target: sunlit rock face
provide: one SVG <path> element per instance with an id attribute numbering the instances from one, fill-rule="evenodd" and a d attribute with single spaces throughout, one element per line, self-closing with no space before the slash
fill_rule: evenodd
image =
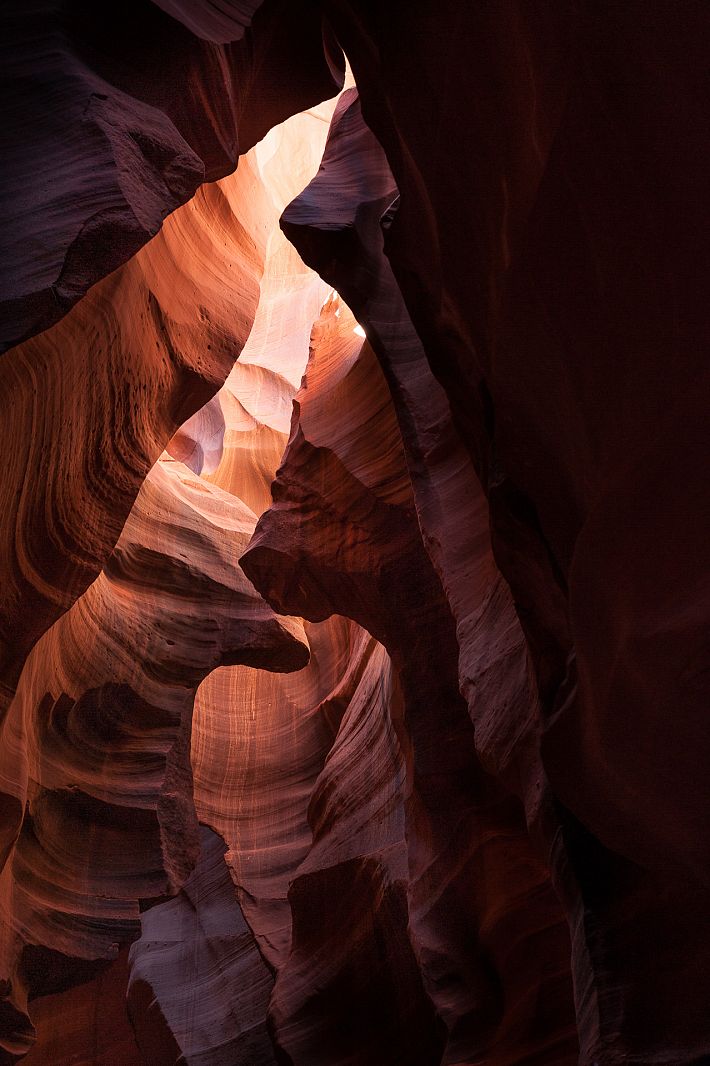
<path id="1" fill-rule="evenodd" d="M 37 644 L 26 665 L 18 692 L 3 725 L 2 784 L 26 811 L 20 835 L 4 867 L 5 976 L 34 995 L 64 980 L 66 957 L 89 961 L 113 957 L 137 928 L 140 902 L 173 893 L 190 873 L 199 852 L 190 778 L 190 711 L 196 688 L 206 674 L 220 664 L 239 662 L 269 670 L 298 670 L 308 661 L 308 641 L 300 624 L 276 617 L 257 595 L 236 564 L 253 530 L 255 517 L 242 503 L 215 487 L 204 485 L 182 465 L 168 459 L 159 461 L 146 480 L 107 567 L 81 599 Z M 42 964 L 32 961 L 41 944 Z M 52 958 L 60 955 L 55 977 Z"/>
<path id="2" fill-rule="evenodd" d="M 710 1057 L 705 681 L 706 387 L 703 223 L 708 156 L 697 148 L 708 93 L 707 18 L 699 5 L 585 5 L 364 4 L 345 0 L 136 0 L 111 13 L 73 2 L 15 5 L 3 37 L 16 89 L 7 100 L 0 375 L 0 846 L 0 1063 L 69 1066 L 697 1066 Z"/>
<path id="3" fill-rule="evenodd" d="M 31 1044 L 36 996 L 55 998 L 37 1016 L 40 1045 L 31 1054 L 52 1059 L 59 1041 L 47 1019 L 61 1016 L 64 990 L 82 980 L 82 997 L 67 993 L 67 1057 L 82 1018 L 93 1026 L 91 999 L 116 988 L 125 1032 L 135 1031 L 140 1053 L 152 1062 L 154 1020 L 163 1016 L 151 990 L 152 972 L 138 960 L 126 1015 L 127 947 L 140 931 L 140 909 L 187 886 L 171 913 L 179 924 L 179 901 L 201 884 L 231 885 L 220 841 L 200 860 L 200 839 L 190 763 L 191 718 L 195 692 L 202 679 L 219 664 L 245 663 L 245 678 L 301 669 L 310 661 L 309 641 L 301 623 L 275 617 L 237 566 L 259 514 L 270 500 L 268 487 L 287 438 L 291 397 L 306 361 L 311 324 L 329 289 L 306 267 L 278 229 L 278 214 L 317 169 L 333 106 L 325 103 L 275 130 L 241 162 L 236 174 L 202 190 L 167 220 L 160 234 L 115 274 L 101 282 L 58 324 L 13 352 L 2 364 L 13 383 L 10 412 L 18 420 L 4 426 L 13 459 L 7 478 L 25 481 L 35 461 L 44 471 L 45 494 L 34 521 L 5 524 L 7 550 L 19 557 L 37 550 L 54 586 L 20 565 L 20 589 L 35 581 L 35 614 L 23 614 L 7 631 L 18 652 L 10 667 L 3 724 L 2 777 L 5 823 L 2 965 L 6 1012 L 0 1038 L 11 1059 Z M 64 454 L 52 460 L 30 436 L 37 419 L 54 420 Z M 58 376 L 55 407 L 38 411 L 35 392 L 20 387 L 37 379 L 37 367 L 44 371 L 43 389 Z M 165 1023 L 155 1047 L 199 1049 L 200 1041 Z M 328 668 L 331 640 L 320 650 L 314 704 L 338 667 Z M 228 375 L 249 337 L 244 363 L 207 407 L 179 425 Z M 65 608 L 71 607 L 37 643 L 17 683 L 22 650 Z M 272 979 L 247 932 L 255 967 L 268 994 Z M 233 1048 L 232 1035 L 215 1032 L 205 1051 Z M 48 538 L 47 527 L 57 528 L 54 499 L 64 505 L 62 538 Z M 20 432 L 26 411 L 29 456 L 9 444 Z M 74 380 L 77 417 L 59 419 Z M 220 906 L 240 912 L 232 888 L 226 903 L 210 902 L 219 926 Z M 332 722 L 319 742 L 320 766 L 332 741 Z M 118 954 L 111 978 L 92 975 Z M 351 669 L 348 654 L 337 653 L 341 674 Z M 96 1035 L 97 1047 L 111 1041 L 111 1028 Z M 266 352 L 280 370 L 257 364 Z M 296 711 L 311 697 L 296 689 Z M 249 1007 L 236 1023 L 249 1029 Z M 19 592 L 6 584 L 8 607 Z M 285 176 L 274 155 L 289 159 Z M 155 937 L 160 910 L 145 937 Z"/>

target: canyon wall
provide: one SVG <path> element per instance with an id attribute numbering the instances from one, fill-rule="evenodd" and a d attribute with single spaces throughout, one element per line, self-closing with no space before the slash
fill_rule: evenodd
<path id="1" fill-rule="evenodd" d="M 53 1066 L 699 1066 L 710 1058 L 707 814 L 707 518 L 707 154 L 697 146 L 709 95 L 708 14 L 701 2 L 502 4 L 137 0 L 111 13 L 74 1 L 16 6 L 7 19 L 6 183 L 2 289 L 0 555 L 0 1062 Z"/>
<path id="2" fill-rule="evenodd" d="M 709 160 L 695 145 L 708 91 L 707 12 L 703 5 L 612 5 L 569 4 L 532 11 L 526 4 L 417 6 L 396 13 L 336 1 L 327 6 L 358 83 L 365 120 L 384 149 L 401 198 L 384 238 L 384 249 L 431 368 L 446 393 L 453 422 L 487 496 L 494 557 L 511 591 L 534 670 L 539 700 L 540 770 L 523 786 L 528 815 L 542 824 L 555 880 L 570 922 L 578 1025 L 584 1062 L 695 1062 L 710 1052 L 705 996 L 709 945 L 702 916 L 708 904 L 705 765 L 709 735 L 705 723 L 707 589 L 706 403 L 707 393 L 707 249 L 704 196 Z M 484 714 L 482 756 L 495 758 L 507 715 L 475 710 L 480 687 L 473 676 L 468 696 L 473 715 Z M 462 685 L 467 686 L 467 652 L 471 631 L 461 639 Z"/>

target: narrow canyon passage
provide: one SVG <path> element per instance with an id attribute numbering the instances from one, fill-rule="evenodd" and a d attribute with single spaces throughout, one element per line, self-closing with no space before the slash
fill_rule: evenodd
<path id="1" fill-rule="evenodd" d="M 100 13 L 82 0 L 36 0 L 7 7 L 3 243 L 0 376 L 0 1063 L 58 1066 L 695 1066 L 710 1062 L 710 895 L 708 887 L 707 558 L 707 209 L 710 154 L 697 150 L 710 96 L 710 19 L 702 4 L 554 5 L 288 0 L 139 0 Z"/>

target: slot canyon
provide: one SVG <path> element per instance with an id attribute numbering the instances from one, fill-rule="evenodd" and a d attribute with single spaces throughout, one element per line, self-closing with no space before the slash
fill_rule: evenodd
<path id="1" fill-rule="evenodd" d="M 0 1066 L 708 1066 L 710 1059 L 710 684 L 709 613 L 710 7 L 706 0 L 130 0 L 8 0 L 2 9 L 2 223 L 0 227 Z"/>

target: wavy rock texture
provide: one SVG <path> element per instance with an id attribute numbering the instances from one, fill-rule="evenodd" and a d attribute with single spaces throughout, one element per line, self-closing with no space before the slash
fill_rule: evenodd
<path id="1" fill-rule="evenodd" d="M 401 753 L 388 741 L 394 766 L 386 773 L 379 750 L 372 779 L 367 774 L 369 755 L 383 726 L 371 697 L 346 716 L 311 802 L 315 841 L 289 892 L 295 924 L 291 955 L 278 974 L 272 1006 L 277 1039 L 296 1063 L 370 1063 L 378 1053 L 388 1062 L 475 1061 L 512 1062 L 536 1055 L 558 1063 L 573 1061 L 576 1047 L 568 965 L 569 944 L 562 914 L 542 863 L 533 854 L 519 802 L 484 772 L 477 760 L 471 722 L 458 689 L 456 632 L 439 580 L 422 546 L 399 431 L 384 378 L 370 346 L 359 339 L 351 312 L 333 295 L 314 329 L 308 370 L 296 399 L 291 439 L 272 489 L 275 504 L 263 515 L 241 566 L 275 607 L 318 620 L 337 612 L 349 615 L 380 640 L 393 658 L 396 697 L 385 700 Z M 384 958 L 398 960 L 391 985 L 383 963 L 382 987 L 362 978 L 376 966 L 371 953 L 379 942 Z M 371 1020 L 366 1032 L 356 1034 L 339 1012 L 357 1003 Z M 367 796 L 369 782 L 391 778 L 392 784 Z M 445 1035 L 422 995 L 425 989 L 446 1028 Z M 372 846 L 383 835 L 386 860 Z M 338 901 L 335 913 L 328 913 L 327 897 Z M 539 955 L 547 959 L 546 973 L 539 972 Z M 414 1039 L 402 1039 L 403 1024 Z"/>
<path id="2" fill-rule="evenodd" d="M 15 267 L 5 274 L 0 299 L 1 347 L 5 349 L 46 328 L 68 311 L 90 286 L 122 264 L 157 232 L 167 214 L 189 199 L 204 181 L 215 181 L 233 170 L 238 160 L 277 123 L 338 91 L 336 62 L 324 54 L 320 13 L 313 4 L 275 0 L 238 5 L 152 3 L 148 0 L 132 0 L 116 10 L 97 10 L 81 0 L 63 3 L 32 0 L 5 13 L 3 69 L 12 80 L 13 92 L 7 94 L 3 124 L 5 192 L 0 256 Z M 35 180 L 38 170 L 51 174 L 51 182 Z"/>
<path id="3" fill-rule="evenodd" d="M 0 362 L 0 384 L 10 412 L 0 425 L 0 436 L 8 458 L 3 479 L 0 555 L 4 577 L 0 608 L 0 706 L 7 708 L 30 646 L 94 579 L 109 556 L 147 472 L 179 425 L 221 385 L 250 334 L 259 301 L 261 275 L 299 278 L 307 272 L 283 251 L 286 242 L 275 226 L 280 210 L 314 171 L 329 116 L 317 110 L 303 119 L 318 135 L 301 137 L 302 148 L 294 148 L 295 133 L 276 128 L 269 143 L 289 147 L 290 184 L 268 174 L 278 168 L 262 147 L 263 169 L 256 152 L 242 160 L 236 175 L 201 189 L 194 199 L 167 219 L 159 235 L 126 265 L 100 283 L 56 326 L 16 349 Z M 309 299 L 303 286 L 290 322 L 281 326 L 284 336 L 297 335 L 309 307 L 315 316 L 322 284 L 315 278 Z M 18 830 L 21 811 L 11 791 L 3 799 L 3 843 L 8 848 Z M 266 292 L 259 334 L 266 343 L 270 318 L 279 322 Z M 276 464 L 274 439 L 264 469 Z M 43 484 L 41 498 L 30 491 L 30 484 Z"/>
<path id="4" fill-rule="evenodd" d="M 34 648 L 4 725 L 3 787 L 12 821 L 8 817 L 4 953 L 8 1020 L 2 1031 L 9 1052 L 25 1048 L 32 1032 L 26 1017 L 26 996 L 44 995 L 90 976 L 94 960 L 109 957 L 139 932 L 137 904 L 179 890 L 199 854 L 189 761 L 190 709 L 199 680 L 219 663 L 242 662 L 272 670 L 301 668 L 309 657 L 303 630 L 277 621 L 235 567 L 257 517 L 240 498 L 199 477 L 207 454 L 215 471 L 222 456 L 230 469 L 239 468 L 239 493 L 259 509 L 284 444 L 292 386 L 283 377 L 252 364 L 236 370 L 231 386 L 184 426 L 170 444 L 172 454 L 187 458 L 193 469 L 164 454 L 145 481 L 109 563 L 97 580 Z M 307 335 L 327 287 L 303 266 L 276 226 L 279 211 L 316 169 L 333 105 L 318 108 L 273 131 L 265 145 L 242 162 L 237 176 L 207 188 L 168 220 L 160 235 L 115 276 L 99 284 L 56 328 L 30 344 L 44 344 L 60 330 L 75 343 L 78 315 L 90 333 L 105 328 L 107 389 L 140 353 L 153 372 L 144 308 L 164 306 L 174 344 L 168 341 L 174 362 L 193 360 L 201 372 L 225 376 L 257 316 L 250 358 L 279 341 L 284 372 L 298 376 L 307 355 Z M 94 443 L 103 393 L 99 386 L 97 402 L 86 414 L 83 443 L 70 458 L 79 461 Z M 94 527 L 106 551 L 110 533 L 103 524 L 112 505 L 103 482 Z M 92 995 L 100 996 L 106 980 L 100 978 L 69 1008 L 86 1020 Z M 139 377 L 130 413 L 138 419 L 155 417 L 140 395 L 151 394 Z M 272 153 L 281 143 L 289 147 L 289 177 L 279 177 Z M 57 841 L 70 822 L 76 826 L 85 854 Z M 295 286 L 291 304 L 277 300 L 274 279 L 288 278 Z M 73 498 L 74 523 L 80 525 L 79 502 L 84 504 L 81 546 L 88 542 L 86 499 Z M 16 848 L 13 841 L 25 802 L 29 805 Z M 41 527 L 27 530 L 47 550 Z M 41 1054 L 51 1055 L 54 1035 L 43 1029 L 49 1043 Z M 134 1008 L 142 1048 L 147 1035 Z M 184 375 L 175 405 L 185 404 Z M 125 332 L 132 345 L 120 361 Z M 124 445 L 122 462 L 134 462 Z M 88 378 L 88 362 L 78 368 Z"/>
<path id="5" fill-rule="evenodd" d="M 34 0 L 6 12 L 2 293 L 0 540 L 0 1062 L 53 1066 L 616 1066 L 700 1066 L 710 1057 L 707 814 L 706 500 L 706 159 L 698 144 L 708 99 L 707 12 L 701 3 L 535 5 L 281 0 L 135 0 L 111 12 L 76 1 Z M 343 84 L 341 44 L 359 81 L 336 105 L 319 105 Z"/>
<path id="6" fill-rule="evenodd" d="M 381 645 L 377 645 L 346 711 L 336 739 L 314 789 L 308 813 L 314 841 L 288 890 L 293 922 L 291 952 L 278 973 L 271 1006 L 275 1038 L 294 1063 L 328 1063 L 376 1061 L 423 1063 L 440 1060 L 441 1030 L 423 988 L 417 962 L 407 932 L 408 911 L 406 893 L 408 875 L 403 796 L 405 788 L 406 764 L 398 730 L 401 719 L 401 702 L 395 674 Z M 368 1019 L 366 1027 L 357 1023 L 362 1016 Z"/>
<path id="7" fill-rule="evenodd" d="M 9 413 L 0 426 L 0 444 L 9 459 L 1 490 L 0 564 L 4 576 L 0 615 L 0 715 L 8 705 L 26 655 L 36 640 L 94 579 L 112 550 L 144 477 L 178 427 L 221 386 L 246 340 L 254 318 L 268 234 L 280 207 L 263 190 L 258 164 L 244 160 L 236 176 L 202 188 L 191 202 L 171 215 L 142 252 L 110 274 L 154 234 L 169 211 L 189 197 L 201 182 L 232 170 L 238 158 L 283 117 L 336 92 L 343 76 L 323 50 L 320 16 L 307 5 L 272 3 L 258 6 L 252 25 L 228 45 L 201 40 L 146 0 L 137 0 L 111 22 L 82 4 L 25 6 L 8 18 L 6 69 L 14 80 L 4 130 L 17 139 L 6 154 L 8 221 L 1 227 L 7 248 L 8 313 L 15 323 L 7 344 L 45 330 L 14 349 L 0 364 L 0 387 Z M 32 499 L 25 485 L 43 484 L 43 499 Z M 49 186 L 34 179 L 40 167 L 53 176 Z M 66 313 L 96 280 L 86 299 Z M 185 152 L 195 165 L 185 172 Z"/>
<path id="8" fill-rule="evenodd" d="M 305 624 L 311 653 L 309 665 L 297 674 L 280 676 L 233 666 L 214 671 L 201 686 L 196 701 L 192 738 L 195 805 L 200 819 L 217 830 L 229 846 L 227 861 L 241 906 L 264 959 L 273 971 L 284 964 L 291 948 L 291 911 L 288 899 L 289 885 L 313 841 L 307 813 L 313 790 L 347 708 L 363 706 L 366 691 L 373 715 L 386 716 L 389 708 L 377 690 L 381 677 L 389 674 L 389 661 L 381 646 L 350 621 L 336 618 L 320 624 Z M 218 423 L 224 425 L 218 465 L 209 473 L 203 468 L 203 478 L 249 501 L 257 511 L 271 503 L 269 484 L 287 441 L 294 384 L 301 376 L 308 348 L 308 335 L 327 290 L 319 278 L 306 270 L 283 237 L 277 235 L 262 287 L 262 299 L 250 341 L 217 399 L 222 416 L 194 420 L 179 433 L 181 446 L 191 433 L 196 464 L 204 453 Z M 170 976 L 177 968 L 164 967 L 152 973 L 151 994 L 177 1030 L 184 1015 L 181 986 Z M 211 1041 L 207 1061 L 218 1061 L 221 1054 L 245 1053 L 231 1015 L 242 1016 L 240 1007 L 224 1012 L 220 1022 L 223 1044 L 219 1044 L 215 1024 L 210 1025 Z M 133 948 L 134 972 L 140 974 L 151 942 L 145 933 Z M 188 1061 L 201 1062 L 193 1033 L 184 1035 L 180 1044 Z M 381 747 L 368 755 L 371 775 L 381 771 Z M 258 363 L 260 359 L 278 364 L 281 374 Z M 286 299 L 283 278 L 287 277 L 293 298 Z M 231 986 L 232 1004 L 242 996 L 236 987 Z M 201 988 L 205 973 L 196 975 L 194 989 Z M 390 984 L 395 982 L 396 968 L 390 965 Z M 295 190 L 284 188 L 284 203 Z M 371 812 L 374 832 L 377 811 Z"/>
<path id="9" fill-rule="evenodd" d="M 343 295 L 366 328 L 369 341 L 377 355 L 391 392 L 424 543 L 441 580 L 457 627 L 460 681 L 476 731 L 476 747 L 483 764 L 525 795 L 532 763 L 537 757 L 538 708 L 534 680 L 529 678 L 524 637 L 507 587 L 493 559 L 488 531 L 488 507 L 469 456 L 455 428 L 446 395 L 430 370 L 424 349 L 413 326 L 382 245 L 399 205 L 399 195 L 382 149 L 363 120 L 357 91 L 351 88 L 342 94 L 335 112 L 324 159 L 317 177 L 285 211 L 280 224 L 307 262 Z"/>
<path id="10" fill-rule="evenodd" d="M 266 242 L 263 219 L 269 215 L 269 199 L 250 162 L 244 160 L 237 175 L 205 190 L 167 221 L 161 233 L 128 264 L 96 286 L 60 323 L 0 361 L 0 374 L 11 414 L 0 427 L 9 459 L 3 484 L 3 522 L 0 552 L 6 577 L 2 593 L 3 701 L 7 708 L 28 650 L 51 622 L 64 612 L 91 583 L 109 557 L 147 473 L 178 424 L 222 383 L 247 337 L 256 310 Z M 17 766 L 10 768 L 3 783 L 3 852 L 6 856 L 21 827 L 23 784 L 16 780 Z M 30 491 L 32 482 L 44 485 L 41 498 Z"/>
<path id="11" fill-rule="evenodd" d="M 199 851 L 191 799 L 190 720 L 195 691 L 203 677 L 221 663 L 239 662 L 269 670 L 299 670 L 308 660 L 307 641 L 299 624 L 275 618 L 235 565 L 252 532 L 256 517 L 238 500 L 200 480 L 175 460 L 163 459 L 148 476 L 107 568 L 74 607 L 42 638 L 30 656 L 17 695 L 4 725 L 2 775 L 4 792 L 14 791 L 25 813 L 20 835 L 4 871 L 4 977 L 11 985 L 8 1002 L 22 1011 L 25 988 L 31 997 L 54 990 L 67 970 L 67 959 L 91 961 L 110 958 L 138 932 L 139 902 L 176 892 L 193 867 Z M 18 779 L 16 766 L 24 764 L 24 774 Z"/>
<path id="12" fill-rule="evenodd" d="M 708 159 L 695 145 L 708 87 L 706 10 L 690 3 L 679 19 L 676 5 L 569 5 L 563 10 L 532 10 L 527 4 L 463 5 L 453 2 L 394 13 L 353 2 L 325 3 L 357 78 L 365 119 L 385 150 L 401 199 L 384 241 L 388 258 L 432 370 L 445 390 L 459 437 L 472 459 L 487 496 L 496 561 L 510 587 L 529 647 L 541 700 L 541 768 L 556 800 L 551 861 L 570 920 L 581 1062 L 695 1062 L 710 1053 L 705 980 L 710 948 L 702 916 L 707 909 L 707 731 L 704 726 L 707 590 L 698 577 L 708 544 L 704 479 L 707 377 L 705 297 L 707 250 L 702 189 L 708 184 Z M 487 758 L 505 763 L 518 725 L 503 707 L 486 729 Z"/>
<path id="13" fill-rule="evenodd" d="M 336 736 L 340 745 L 346 719 L 358 737 L 353 777 L 358 784 L 360 840 L 352 842 L 351 855 L 368 873 L 372 891 L 363 892 L 357 913 L 362 954 L 351 958 L 345 941 L 335 964 L 326 964 L 333 991 L 356 982 L 360 1009 L 377 1002 L 379 1014 L 392 1013 L 385 1025 L 391 1035 L 419 1008 L 431 1024 L 431 1010 L 423 996 L 412 953 L 405 936 L 401 786 L 401 757 L 389 718 L 390 663 L 383 647 L 347 619 L 337 618 L 305 626 L 312 655 L 307 669 L 291 676 L 268 675 L 236 667 L 217 670 L 202 685 L 197 696 L 192 745 L 196 808 L 201 819 L 215 828 L 230 846 L 227 859 L 242 908 L 266 962 L 279 972 L 295 952 L 304 950 L 306 971 L 316 950 L 334 949 L 337 922 L 316 945 L 293 943 L 289 886 L 306 859 L 324 887 L 342 887 L 326 873 L 336 860 L 327 848 L 321 859 L 312 859 L 313 820 L 308 809 Z M 225 427 L 220 464 L 207 479 L 251 501 L 261 511 L 271 503 L 269 484 L 287 441 L 294 384 L 302 374 L 313 318 L 317 317 L 327 288 L 303 267 L 283 237 L 276 244 L 262 288 L 263 297 L 249 344 L 219 396 Z M 306 1019 L 297 1028 L 307 1034 L 305 1053 L 311 1053 L 320 1035 L 335 1043 L 334 1054 L 341 1054 L 353 1026 L 346 1019 L 347 997 L 325 1033 L 321 1022 Z M 391 958 L 372 958 L 368 930 L 378 929 Z M 385 798 L 375 802 L 367 797 L 368 782 L 380 777 Z M 373 982 L 370 970 L 376 964 L 385 971 L 381 982 Z M 413 1048 L 421 1028 L 417 1022 L 405 1047 Z M 405 960 L 407 979 L 400 989 L 398 964 Z M 376 1026 L 369 1037 L 376 1047 L 381 1034 Z M 284 276 L 295 299 L 286 298 Z M 352 917 L 353 898 L 343 913 Z M 299 998 L 313 986 L 301 984 Z M 294 191 L 284 187 L 284 204 Z M 336 774 L 342 773 L 342 757 L 336 763 Z M 350 820 L 343 831 L 354 831 Z"/>
<path id="14" fill-rule="evenodd" d="M 93 1000 L 97 1007 L 108 977 L 88 981 L 81 997 L 60 991 L 80 953 L 90 962 L 114 952 L 137 935 L 137 905 L 179 890 L 176 900 L 150 908 L 132 952 L 127 1001 L 138 1047 L 148 1062 L 172 1061 L 180 1055 L 190 1062 L 273 1060 L 264 1025 L 271 980 L 240 913 L 215 836 L 204 838 L 199 860 L 186 755 L 190 710 L 190 651 L 184 639 L 197 628 L 200 672 L 234 658 L 275 670 L 303 664 L 303 647 L 279 624 L 273 634 L 250 606 L 250 631 L 230 632 L 230 623 L 216 612 L 221 596 L 210 567 L 196 569 L 193 551 L 206 535 L 223 571 L 244 547 L 237 533 L 250 514 L 241 496 L 260 511 L 270 500 L 268 484 L 286 441 L 291 399 L 307 353 L 307 338 L 326 291 L 276 229 L 265 245 L 265 272 L 252 336 L 223 390 L 170 441 L 170 452 L 191 465 L 164 456 L 146 480 L 107 568 L 64 618 L 57 622 L 32 652 L 7 721 L 8 748 L 7 789 L 25 795 L 11 772 L 17 752 L 39 765 L 28 790 L 42 798 L 50 774 L 43 764 L 51 758 L 79 791 L 89 849 L 75 877 L 76 854 L 65 848 L 47 878 L 44 894 L 17 907 L 11 892 L 7 925 L 23 932 L 7 942 L 8 968 L 19 1018 L 26 995 L 48 997 L 41 1020 L 68 998 L 67 1040 L 72 1041 Z M 345 709 L 368 702 L 384 718 L 388 704 L 377 698 L 380 678 L 389 674 L 389 661 L 381 646 L 345 619 L 309 627 L 314 661 L 291 682 L 272 680 L 261 670 L 230 668 L 214 673 L 199 702 L 192 738 L 197 815 L 217 826 L 231 846 L 230 869 L 262 954 L 274 967 L 287 956 L 291 939 L 288 883 L 311 844 L 307 805 Z M 62 687 L 88 690 L 63 749 L 54 753 L 50 729 L 29 729 L 40 688 L 56 688 L 45 666 L 64 656 L 70 661 L 59 668 Z M 298 190 L 293 151 L 304 135 L 284 126 L 260 149 L 259 174 L 279 208 Z M 98 786 L 99 801 L 120 811 L 97 812 L 97 786 L 85 764 L 97 761 L 96 744 L 87 743 L 97 714 L 115 719 L 106 747 L 128 730 L 132 748 L 117 782 Z M 137 759 L 136 723 L 157 713 L 163 758 L 157 760 L 148 737 L 142 757 Z M 314 169 L 325 135 L 329 111 L 320 110 L 297 121 L 321 127 L 300 165 Z M 34 811 L 32 802 L 5 878 L 11 884 L 28 850 L 25 841 Z M 197 517 L 184 548 L 170 529 L 187 501 Z M 55 900 L 49 920 L 45 911 L 51 883 L 70 880 L 72 906 Z M 119 809 L 157 805 L 155 828 Z M 37 941 L 48 956 L 42 981 L 27 961 Z M 46 865 L 45 852 L 57 849 L 46 831 L 33 850 L 32 861 Z M 52 1054 L 58 1040 L 44 1025 L 35 1057 Z M 289 148 L 290 178 L 280 174 L 273 141 Z M 107 904 L 97 917 L 90 904 L 100 877 Z M 101 849 L 96 844 L 97 816 L 113 830 Z M 117 1017 L 125 973 L 114 965 Z M 114 643 L 132 639 L 120 669 Z M 60 802 L 55 815 L 55 833 L 70 816 Z M 174 982 L 191 959 L 191 983 Z M 167 592 L 179 597 L 181 611 L 165 607 Z M 127 843 L 129 829 L 141 834 L 142 848 Z M 53 941 L 49 922 L 63 926 L 62 938 Z M 120 795 L 132 776 L 138 796 Z M 116 582 L 126 590 L 117 608 L 113 603 Z M 13 1050 L 30 1038 L 26 1021 Z M 257 362 L 276 358 L 281 374 Z M 419 977 L 408 946 L 410 981 Z M 160 636 L 158 662 L 150 661 L 156 635 Z M 78 648 L 92 646 L 92 655 L 81 663 Z M 126 898 L 125 880 L 132 879 L 134 899 Z M 95 1045 L 103 1047 L 107 1036 L 98 1028 Z M 155 765 L 150 776 L 144 764 L 150 754 Z M 238 928 L 231 940 L 225 934 L 230 922 Z M 238 654 L 223 648 L 237 640 Z M 394 964 L 388 982 L 398 984 Z"/>
<path id="15" fill-rule="evenodd" d="M 94 287 L 85 299 L 56 326 L 18 348 L 0 362 L 3 394 L 9 398 L 10 414 L 0 430 L 10 460 L 3 483 L 2 563 L 5 580 L 0 626 L 6 698 L 10 695 L 28 650 L 45 629 L 89 586 L 110 554 L 146 474 L 179 424 L 220 386 L 246 340 L 256 310 L 266 245 L 262 219 L 269 207 L 251 163 L 245 159 L 236 175 L 220 185 L 206 186 L 192 202 L 171 216 L 158 236 L 127 265 Z M 34 500 L 22 487 L 39 481 L 45 488 L 42 500 Z M 20 603 L 32 605 L 32 610 L 17 611 Z"/>
<path id="16" fill-rule="evenodd" d="M 252 1066 L 272 1066 L 276 1062 L 266 1024 L 267 1009 L 273 981 L 271 973 L 259 955 L 254 938 L 238 904 L 224 858 L 224 844 L 216 834 L 204 827 L 200 828 L 201 852 L 199 862 L 176 898 L 148 910 L 143 917 L 141 938 L 132 948 L 130 982 L 128 988 L 128 1008 L 146 1063 L 182 1062 L 215 1066 L 243 1063 Z"/>

